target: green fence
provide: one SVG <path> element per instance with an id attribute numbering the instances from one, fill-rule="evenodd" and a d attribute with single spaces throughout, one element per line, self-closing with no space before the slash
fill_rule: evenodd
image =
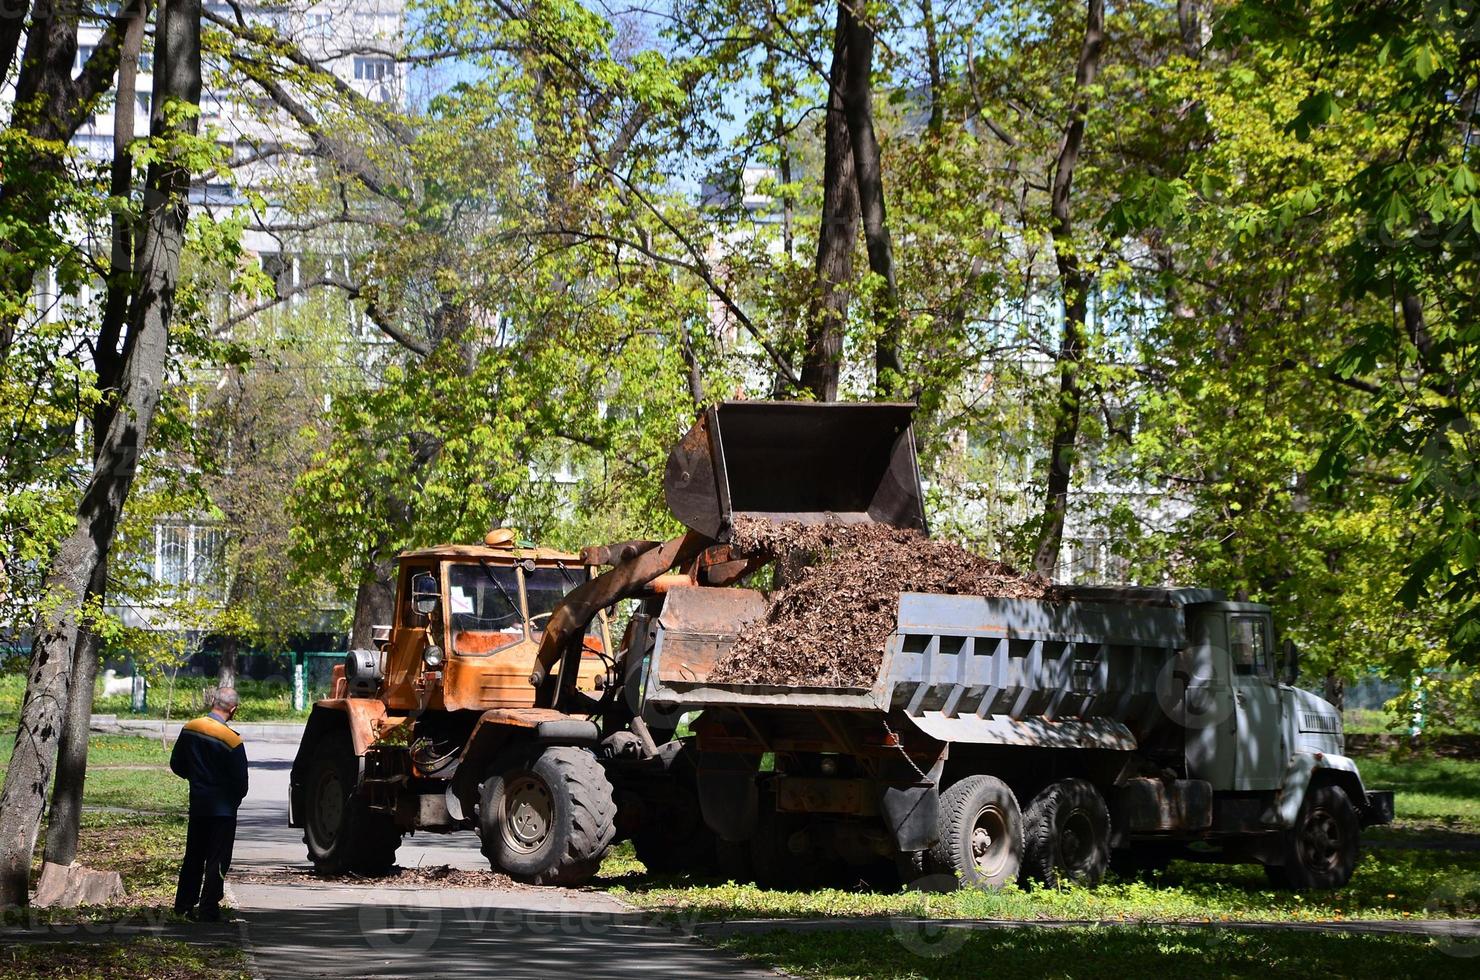
<path id="1" fill-rule="evenodd" d="M 292 652 L 292 702 L 294 710 L 303 711 L 314 701 L 329 696 L 332 680 L 333 665 L 343 662 L 345 654 L 341 651 Z"/>

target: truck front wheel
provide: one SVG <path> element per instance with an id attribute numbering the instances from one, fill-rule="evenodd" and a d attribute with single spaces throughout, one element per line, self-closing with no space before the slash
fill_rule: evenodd
<path id="1" fill-rule="evenodd" d="M 1282 833 L 1283 866 L 1266 866 L 1267 875 L 1275 885 L 1296 890 L 1325 890 L 1342 888 L 1349 882 L 1354 872 L 1359 852 L 1359 821 L 1356 811 L 1347 795 L 1340 787 L 1328 784 L 1311 788 L 1307 793 L 1293 827 Z"/>
<path id="2" fill-rule="evenodd" d="M 1101 883 L 1110 860 L 1110 815 L 1102 796 L 1092 784 L 1082 779 L 1066 779 L 1052 783 L 1038 794 L 1029 805 L 1026 815 L 1023 877 L 1051 886 L 1070 881 L 1092 888 Z"/>
<path id="3" fill-rule="evenodd" d="M 933 872 L 955 876 L 963 886 L 997 891 L 1018 877 L 1023 857 L 1023 819 L 1016 797 L 1005 783 L 994 777 L 978 775 L 960 780 L 947 789 L 940 801 L 939 841 L 930 853 L 930 867 Z"/>
<path id="4" fill-rule="evenodd" d="M 570 745 L 525 748 L 502 758 L 483 784 L 479 816 L 482 850 L 493 868 L 526 883 L 570 886 L 583 884 L 594 876 L 615 835 L 615 807 L 612 788 L 603 769 L 590 752 Z"/>
<path id="5" fill-rule="evenodd" d="M 329 875 L 352 873 L 367 875 L 383 874 L 393 866 L 401 837 L 389 815 L 372 810 L 355 793 L 359 765 L 347 731 L 329 731 L 315 742 L 306 768 L 304 838 L 309 857 L 317 873 Z"/>

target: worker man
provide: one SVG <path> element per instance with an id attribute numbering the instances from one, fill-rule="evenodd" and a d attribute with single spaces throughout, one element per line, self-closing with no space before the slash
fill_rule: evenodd
<path id="1" fill-rule="evenodd" d="M 213 694 L 209 714 L 186 723 L 173 749 L 170 768 L 176 775 L 189 781 L 189 818 L 186 845 L 177 885 L 173 910 L 178 914 L 197 921 L 219 921 L 225 874 L 229 869 L 235 835 L 237 810 L 248 789 L 248 764 L 241 737 L 227 724 L 239 708 L 237 691 L 222 687 Z"/>

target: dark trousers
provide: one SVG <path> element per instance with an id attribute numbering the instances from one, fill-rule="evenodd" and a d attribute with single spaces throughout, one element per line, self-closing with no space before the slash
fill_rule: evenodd
<path id="1" fill-rule="evenodd" d="M 223 893 L 225 875 L 229 870 L 236 828 L 236 816 L 205 816 L 192 814 L 189 818 L 185 852 L 178 879 L 174 908 L 178 914 L 188 913 L 199 903 L 200 913 L 207 918 L 219 914 L 219 906 Z"/>

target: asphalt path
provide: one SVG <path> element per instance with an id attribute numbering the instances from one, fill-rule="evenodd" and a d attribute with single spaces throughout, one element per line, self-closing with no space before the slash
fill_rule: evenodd
<path id="1" fill-rule="evenodd" d="M 229 885 L 239 915 L 242 941 L 252 957 L 254 973 L 266 978 L 431 976 L 453 979 L 479 977 L 624 977 L 628 976 L 754 978 L 775 976 L 699 944 L 674 923 L 638 913 L 600 891 L 556 888 L 467 889 L 430 886 L 410 888 L 306 882 L 292 874 L 308 866 L 300 830 L 287 827 L 287 787 L 294 745 L 263 743 L 247 745 L 251 765 L 249 794 L 240 811 L 232 875 L 250 880 Z M 403 867 L 446 865 L 469 870 L 488 870 L 473 833 L 407 835 L 396 857 Z M 283 884 L 264 883 L 280 873 L 287 879 Z"/>

